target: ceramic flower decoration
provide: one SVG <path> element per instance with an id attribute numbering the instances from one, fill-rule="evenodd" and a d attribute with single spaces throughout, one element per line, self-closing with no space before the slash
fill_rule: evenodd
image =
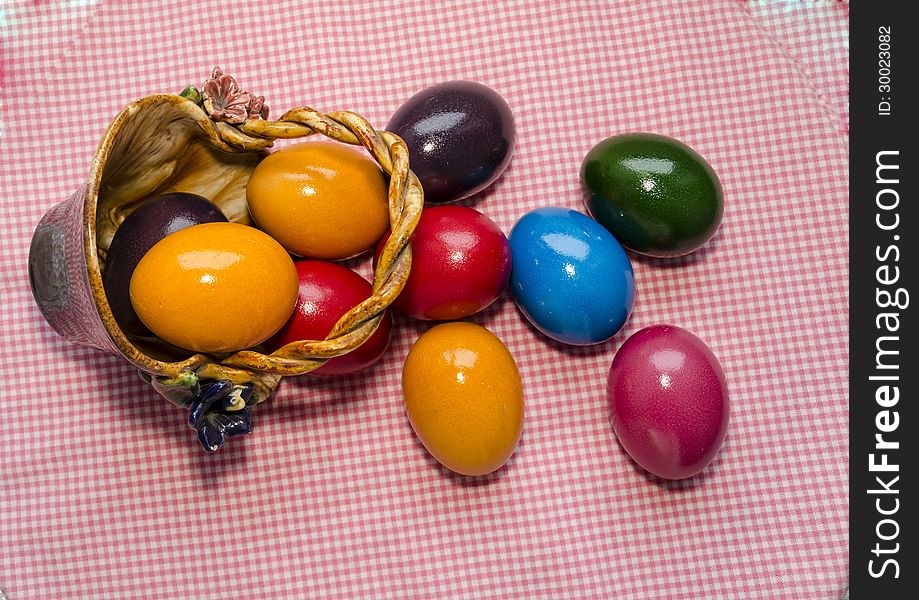
<path id="1" fill-rule="evenodd" d="M 251 385 L 234 386 L 229 380 L 222 380 L 200 386 L 200 391 L 189 400 L 188 425 L 197 431 L 199 440 L 203 447 L 212 453 L 222 446 L 227 438 L 248 434 L 251 430 L 251 420 L 250 409 L 246 407 L 246 402 L 251 398 L 253 389 Z"/>
<path id="2" fill-rule="evenodd" d="M 235 79 L 231 76 L 224 73 L 219 67 L 215 67 L 212 74 L 211 78 L 205 81 L 202 87 L 203 105 L 205 109 L 214 120 L 225 121 L 232 124 L 239 124 L 244 122 L 248 119 L 267 119 L 269 110 L 265 102 L 264 96 L 256 96 L 240 89 Z"/>
<path id="3" fill-rule="evenodd" d="M 267 120 L 269 113 L 269 107 L 265 104 L 265 100 L 264 96 L 252 96 L 248 108 L 248 117 L 251 119 L 260 119 Z"/>

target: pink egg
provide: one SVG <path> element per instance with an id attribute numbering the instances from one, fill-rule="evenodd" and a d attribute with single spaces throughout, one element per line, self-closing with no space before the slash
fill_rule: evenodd
<path id="1" fill-rule="evenodd" d="M 696 336 L 684 329 L 669 325 L 656 325 L 641 330 L 630 336 L 618 351 L 610 367 L 607 390 L 612 426 L 621 445 L 640 466 L 657 476 L 668 479 L 685 479 L 700 473 L 714 458 L 722 446 L 727 430 L 730 409 L 727 385 L 720 363 L 709 347 Z"/>

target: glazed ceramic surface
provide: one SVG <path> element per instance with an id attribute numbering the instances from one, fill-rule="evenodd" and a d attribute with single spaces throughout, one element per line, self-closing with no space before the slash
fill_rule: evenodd
<path id="1" fill-rule="evenodd" d="M 576 345 L 590 345 L 608 340 L 622 327 L 629 315 L 634 301 L 634 275 L 628 256 L 613 236 L 594 220 L 579 212 L 562 207 L 545 207 L 528 212 L 515 225 L 509 237 L 513 262 L 510 287 L 515 300 L 521 311 L 532 324 L 551 338 L 564 343 Z"/>
<path id="2" fill-rule="evenodd" d="M 116 230 L 108 252 L 103 279 L 105 293 L 114 316 L 123 331 L 138 335 L 150 335 L 149 329 L 144 326 L 131 305 L 129 290 L 131 277 L 139 261 L 156 243 L 171 233 L 200 223 L 228 221 L 222 212 L 208 200 L 196 194 L 175 192 L 162 195 L 135 209 Z"/>
<path id="3" fill-rule="evenodd" d="M 256 167 L 247 186 L 247 197 L 250 212 L 258 227 L 276 239 L 289 251 L 298 256 L 330 260 L 346 259 L 373 247 L 389 226 L 386 179 L 379 166 L 362 151 L 337 143 L 325 141 L 310 141 L 289 146 L 271 154 Z"/>
<path id="4" fill-rule="evenodd" d="M 702 247 L 717 231 L 723 212 L 723 195 L 719 178 L 704 158 L 684 143 L 665 136 L 647 133 L 633 133 L 611 137 L 594 146 L 584 159 L 581 169 L 581 183 L 587 207 L 591 215 L 613 233 L 624 246 L 639 253 L 657 257 L 670 257 L 688 254 Z"/>
<path id="5" fill-rule="evenodd" d="M 255 228 L 234 223 L 206 223 L 183 229 L 159 241 L 139 262 L 130 283 L 131 301 L 141 320 L 159 337 L 179 347 L 197 352 L 230 353 L 260 344 L 280 329 L 292 314 L 297 296 L 297 272 L 287 252 L 271 237 Z"/>
<path id="6" fill-rule="evenodd" d="M 467 322 L 452 322 L 438 325 L 425 332 L 414 344 L 403 366 L 402 385 L 406 412 L 413 429 L 422 443 L 435 459 L 448 468 L 463 475 L 483 475 L 499 469 L 514 452 L 523 427 L 524 409 L 522 385 L 515 361 L 500 339 L 483 327 Z"/>
<path id="7" fill-rule="evenodd" d="M 339 319 L 350 309 L 371 296 L 371 285 L 356 273 L 345 267 L 334 263 L 304 259 L 295 263 L 299 279 L 299 288 L 296 306 L 290 320 L 264 344 L 267 352 L 272 352 L 285 345 L 300 340 L 325 338 Z M 376 331 L 367 341 L 348 353 L 331 359 L 307 375 L 343 375 L 363 370 L 376 362 L 384 353 L 389 345 L 391 330 L 391 318 L 387 312 Z"/>
<path id="8" fill-rule="evenodd" d="M 630 336 L 616 354 L 609 370 L 607 391 L 612 425 L 618 439 L 626 451 L 641 467 L 658 476 L 669 479 L 684 479 L 700 473 L 714 458 L 721 447 L 727 432 L 730 410 L 727 384 L 719 361 L 707 345 L 687 330 L 669 325 L 658 325 L 643 329 Z"/>
<path id="9" fill-rule="evenodd" d="M 489 218 L 475 209 L 458 206 L 434 206 L 426 208 L 412 237 L 413 258 L 412 269 L 405 287 L 394 303 L 400 311 L 417 318 L 431 320 L 446 320 L 457 319 L 477 313 L 493 303 L 507 286 L 511 269 L 511 253 L 508 241 L 499 227 Z"/>
<path id="10" fill-rule="evenodd" d="M 425 89 L 409 99 L 395 112 L 388 123 L 387 130 L 401 136 L 408 146 L 411 156 L 411 167 L 421 181 L 428 202 L 447 202 L 466 198 L 481 191 L 493 183 L 507 167 L 515 145 L 516 133 L 513 115 L 505 100 L 493 90 L 481 84 L 469 81 L 452 81 Z"/>

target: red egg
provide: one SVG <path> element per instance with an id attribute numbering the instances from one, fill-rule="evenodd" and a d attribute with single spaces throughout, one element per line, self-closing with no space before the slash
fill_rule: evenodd
<path id="1" fill-rule="evenodd" d="M 399 310 L 417 318 L 429 320 L 451 320 L 469 316 L 482 310 L 494 302 L 507 285 L 511 268 L 511 252 L 507 239 L 501 230 L 491 219 L 474 209 L 461 206 L 435 206 L 424 209 L 419 223 L 412 237 L 412 268 L 405 287 L 394 303 Z M 375 252 L 378 258 L 389 235 L 385 235 Z"/>
<path id="2" fill-rule="evenodd" d="M 629 337 L 616 354 L 609 371 L 607 390 L 613 428 L 620 443 L 632 458 L 647 471 L 666 479 L 684 479 L 698 474 L 712 461 L 721 447 L 727 431 L 730 410 L 727 385 L 720 363 L 708 346 L 697 337 L 684 329 L 668 325 L 657 325 L 640 330 Z"/>
<path id="3" fill-rule="evenodd" d="M 321 340 L 326 337 L 340 318 L 349 310 L 372 295 L 371 285 L 358 274 L 340 265 L 322 261 L 304 260 L 295 263 L 299 279 L 299 291 L 294 313 L 282 329 L 264 344 L 269 353 L 291 342 L 306 340 Z M 353 373 L 366 368 L 375 363 L 385 352 L 390 342 L 391 318 L 387 312 L 377 329 L 361 346 L 344 355 L 331 359 L 310 374 L 319 375 L 337 375 Z"/>

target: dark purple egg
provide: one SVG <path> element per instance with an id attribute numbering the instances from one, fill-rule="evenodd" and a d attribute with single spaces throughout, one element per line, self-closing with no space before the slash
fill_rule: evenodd
<path id="1" fill-rule="evenodd" d="M 141 258 L 159 241 L 168 235 L 197 224 L 212 222 L 227 222 L 226 218 L 216 206 L 199 195 L 182 192 L 175 192 L 162 195 L 141 206 L 128 215 L 115 232 L 108 251 L 103 279 L 104 288 L 110 307 L 117 322 L 124 332 L 139 335 L 151 335 L 136 314 L 130 301 L 129 288 L 132 275 Z"/>
<path id="2" fill-rule="evenodd" d="M 435 203 L 455 201 L 474 195 L 492 184 L 502 173 L 509 163 L 515 144 L 515 128 L 513 114 L 504 99 L 493 90 L 481 84 L 468 81 L 452 81 L 425 89 L 410 98 L 394 113 L 386 129 L 400 136 L 406 143 L 410 152 L 410 167 L 419 178 L 427 201 Z"/>

